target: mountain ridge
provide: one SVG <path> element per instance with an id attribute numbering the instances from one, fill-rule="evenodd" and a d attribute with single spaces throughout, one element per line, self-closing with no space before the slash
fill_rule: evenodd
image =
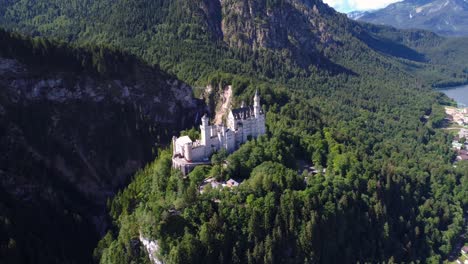
<path id="1" fill-rule="evenodd" d="M 396 53 L 386 54 L 390 49 L 385 46 L 388 41 L 377 35 L 373 37 L 370 50 L 368 43 L 359 38 L 360 33 L 367 31 L 366 27 L 349 20 L 344 14 L 339 14 L 321 1 L 316 0 L 260 1 L 210 1 L 200 0 L 188 2 L 159 0 L 149 3 L 141 0 L 127 6 L 125 1 L 90 3 L 83 6 L 65 5 L 58 0 L 56 4 L 41 0 L 35 1 L 8 2 L 4 7 L 4 16 L 0 19 L 0 23 L 11 29 L 34 35 L 42 35 L 79 43 L 99 43 L 120 48 L 139 56 L 149 63 L 160 65 L 163 70 L 173 73 L 186 82 L 203 86 L 207 83 L 197 83 L 198 80 L 205 80 L 214 71 L 219 70 L 236 74 L 286 79 L 290 76 L 307 76 L 314 72 L 324 76 L 341 74 L 363 74 L 382 64 L 388 63 L 393 64 L 395 68 L 406 68 L 408 63 L 390 59 Z M 412 53 L 421 51 L 405 43 L 401 47 Z M 372 54 L 368 56 L 361 54 L 349 55 L 355 49 L 360 49 Z M 440 78 L 453 78 L 441 69 L 436 71 Z M 429 70 L 424 67 L 416 66 L 413 70 Z M 128 11 L 138 14 L 138 16 L 127 15 Z M 175 47 L 172 41 L 179 41 L 179 46 Z M 398 57 L 405 58 L 405 53 L 400 52 Z M 464 72 L 456 72 L 456 76 L 462 76 Z M 21 11 L 27 8 L 32 11 L 27 13 Z M 193 48 L 199 52 L 190 52 Z M 376 58 L 379 62 L 369 58 Z M 279 68 L 272 67 L 279 64 Z"/>
<path id="2" fill-rule="evenodd" d="M 350 13 L 349 17 L 358 20 L 376 24 L 387 25 L 405 29 L 414 28 L 430 30 L 442 35 L 449 36 L 468 36 L 468 2 L 461 0 L 444 0 L 420 1 L 407 0 L 392 4 L 383 9 L 372 11 Z"/>

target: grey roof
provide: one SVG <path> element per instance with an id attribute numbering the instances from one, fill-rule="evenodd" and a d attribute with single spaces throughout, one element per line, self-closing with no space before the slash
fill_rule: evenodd
<path id="1" fill-rule="evenodd" d="M 235 109 L 232 109 L 232 113 L 234 117 L 235 120 L 240 120 L 247 119 L 253 116 L 254 116 L 254 110 L 252 106 L 248 106 L 248 107 L 239 108 Z"/>

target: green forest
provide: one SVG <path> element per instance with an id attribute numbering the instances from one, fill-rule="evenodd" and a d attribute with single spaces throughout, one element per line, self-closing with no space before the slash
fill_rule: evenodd
<path id="1" fill-rule="evenodd" d="M 171 167 L 171 151 L 169 143 L 159 149 L 155 160 L 137 172 L 129 185 L 107 202 L 113 226 L 94 248 L 93 258 L 96 263 L 150 263 L 146 250 L 140 242 L 140 235 L 158 242 L 158 258 L 167 263 L 389 263 L 439 263 L 447 260 L 467 230 L 465 215 L 468 208 L 468 162 L 461 162 L 454 167 L 455 154 L 449 145 L 454 137 L 441 130 L 445 114 L 443 106 L 454 104 L 433 87 L 468 83 L 468 64 L 463 60 L 468 52 L 465 39 L 446 39 L 429 32 L 413 30 L 400 30 L 350 21 L 320 1 L 284 0 L 208 1 L 125 0 L 107 1 L 20 0 L 6 2 L 0 9 L 0 23 L 8 32 L 2 32 L 2 48 L 7 42 L 8 52 L 0 51 L 0 56 L 21 56 L 33 50 L 32 58 L 57 58 L 60 63 L 74 55 L 77 70 L 88 70 L 97 74 L 125 74 L 125 54 L 132 54 L 144 63 L 162 69 L 194 87 L 210 85 L 221 88 L 232 84 L 236 106 L 243 101 L 250 102 L 256 89 L 260 93 L 266 118 L 267 134 L 244 144 L 232 154 L 218 153 L 212 158 L 212 165 L 198 167 L 186 177 Z M 200 182 L 209 177 L 225 180 L 231 178 L 243 183 L 237 188 L 199 192 Z M 301 171 L 301 161 L 314 165 L 321 172 L 313 176 Z M 238 11 L 240 1 L 251 8 L 249 14 Z M 57 53 L 60 47 L 79 50 L 69 54 Z M 0 249 L 8 254 L 9 245 L 1 239 Z M 13 44 L 19 39 L 30 43 L 25 46 Z M 267 32 L 260 40 L 252 32 Z M 29 36 L 25 38 L 8 31 L 17 31 Z M 290 22 L 290 27 L 282 28 L 282 20 Z M 192 130 L 181 132 L 195 137 L 196 133 Z M 110 67 L 119 63 L 124 66 L 114 70 Z"/>
<path id="2" fill-rule="evenodd" d="M 391 262 L 416 261 L 439 264 L 451 252 L 453 244 L 466 229 L 463 218 L 463 210 L 467 202 L 467 162 L 455 168 L 451 165 L 454 155 L 447 145 L 451 138 L 436 128 L 443 111 L 437 104 L 425 110 L 422 105 L 411 108 L 422 115 L 432 113 L 429 122 L 421 122 L 420 117 L 402 112 L 382 114 L 379 108 L 371 112 L 361 109 L 346 108 L 349 112 L 360 111 L 362 116 L 346 122 L 339 116 L 324 123 L 319 119 L 325 114 L 313 111 L 319 101 L 291 98 L 284 106 L 270 107 L 267 114 L 268 135 L 247 143 L 227 158 L 227 168 L 215 163 L 210 167 L 198 167 L 184 179 L 178 170 L 171 170 L 171 150 L 160 151 L 156 161 L 137 173 L 133 182 L 112 201 L 110 208 L 119 232 L 108 232 L 95 251 L 95 256 L 103 263 L 126 263 L 148 261 L 145 250 L 135 251 L 131 243 L 141 235 L 158 240 L 161 258 L 169 263 L 220 263 L 269 263 Z M 198 188 L 204 178 L 212 176 L 224 179 L 233 178 L 244 182 L 235 190 L 209 190 L 200 195 Z M 301 159 L 311 161 L 320 168 L 327 168 L 326 172 L 313 176 L 298 173 L 296 161 Z M 405 98 L 396 96 L 394 103 L 399 104 Z M 399 117 L 407 121 L 399 123 Z"/>

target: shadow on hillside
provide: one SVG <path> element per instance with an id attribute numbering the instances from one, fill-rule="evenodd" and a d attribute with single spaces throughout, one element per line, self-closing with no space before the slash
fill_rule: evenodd
<path id="1" fill-rule="evenodd" d="M 378 38 L 371 35 L 364 31 L 362 31 L 357 37 L 371 48 L 376 51 L 387 55 L 409 60 L 419 62 L 426 62 L 427 60 L 424 55 L 404 45 L 396 43 L 390 40 L 382 38 Z"/>

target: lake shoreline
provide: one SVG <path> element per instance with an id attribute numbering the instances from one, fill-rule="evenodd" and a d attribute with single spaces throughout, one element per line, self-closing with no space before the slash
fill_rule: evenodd
<path id="1" fill-rule="evenodd" d="M 438 91 L 443 93 L 457 103 L 458 107 L 467 107 L 468 105 L 468 85 L 461 85 L 463 86 L 452 87 L 448 87 L 441 89 L 437 89 Z"/>

